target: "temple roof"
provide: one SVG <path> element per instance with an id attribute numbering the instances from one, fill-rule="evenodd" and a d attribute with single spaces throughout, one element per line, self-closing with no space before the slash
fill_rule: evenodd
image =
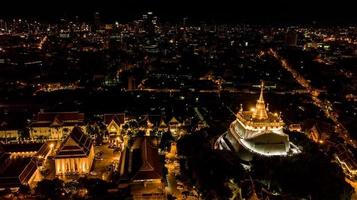
<path id="1" fill-rule="evenodd" d="M 284 125 L 284 123 L 281 119 L 277 114 L 270 113 L 267 113 L 267 118 L 263 119 L 257 119 L 253 118 L 253 112 L 251 111 L 244 111 L 242 112 L 237 114 L 237 117 L 243 124 L 255 127 L 279 127 Z"/>
<path id="2" fill-rule="evenodd" d="M 176 119 L 177 118 L 173 116 L 169 122 L 169 124 L 177 124 L 180 122 Z"/>
<path id="3" fill-rule="evenodd" d="M 167 125 L 163 119 L 160 120 L 160 125 L 159 126 L 160 128 L 165 127 L 167 127 Z"/>
<path id="4" fill-rule="evenodd" d="M 84 119 L 84 115 L 83 113 L 75 112 L 39 112 L 37 116 L 37 121 L 53 121 L 54 118 L 57 117 L 61 119 L 63 121 L 83 121 Z"/>
<path id="5" fill-rule="evenodd" d="M 104 120 L 105 124 L 109 125 L 111 122 L 112 121 L 114 120 L 117 125 L 123 124 L 125 121 L 125 115 L 124 113 L 120 113 L 118 114 L 104 114 Z"/>
<path id="6" fill-rule="evenodd" d="M 31 124 L 32 127 L 43 127 L 54 126 L 52 127 L 61 126 L 65 126 L 82 125 L 84 121 L 84 115 L 83 113 L 75 112 L 38 112 L 37 117 Z"/>
<path id="7" fill-rule="evenodd" d="M 78 127 L 74 127 L 71 133 L 62 143 L 58 151 L 57 150 L 56 158 L 60 158 L 81 157 L 85 157 L 89 155 L 92 145 L 92 141 L 90 137 L 82 132 L 82 130 Z"/>
<path id="8" fill-rule="evenodd" d="M 250 111 L 243 111 L 243 110 L 242 106 L 239 112 L 238 111 L 237 117 L 243 124 L 248 125 L 255 127 L 276 127 L 283 126 L 284 124 L 280 117 L 277 113 L 273 113 L 269 112 L 264 100 L 264 83 L 262 80 L 260 87 L 261 89 L 259 98 L 257 101 L 255 108 L 254 108 Z"/>
<path id="9" fill-rule="evenodd" d="M 56 115 L 53 120 L 51 124 L 50 125 L 50 126 L 55 127 L 62 126 L 63 125 L 63 121 L 60 119 L 59 115 Z"/>
<path id="10" fill-rule="evenodd" d="M 0 175 L 0 187 L 18 187 L 22 184 L 27 184 L 30 179 L 34 173 L 37 169 L 37 165 L 35 160 L 33 159 L 35 158 L 25 157 L 19 157 L 15 159 L 11 159 L 5 169 L 3 169 Z"/>
<path id="11" fill-rule="evenodd" d="M 256 106 L 252 114 L 252 117 L 255 119 L 263 120 L 268 118 L 268 116 L 267 112 L 263 95 L 264 87 L 264 83 L 262 80 L 260 87 L 261 89 L 259 99 L 257 101 Z"/>
<path id="12" fill-rule="evenodd" d="M 132 179 L 134 181 L 139 181 L 155 179 L 161 179 L 162 177 L 162 167 L 160 161 L 159 155 L 156 147 L 153 146 L 152 142 L 150 137 L 143 137 L 142 139 L 140 148 L 141 150 L 141 158 L 142 164 L 138 171 L 135 173 Z"/>

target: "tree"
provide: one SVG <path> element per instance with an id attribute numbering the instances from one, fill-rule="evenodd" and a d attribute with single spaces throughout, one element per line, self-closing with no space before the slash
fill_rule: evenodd
<path id="1" fill-rule="evenodd" d="M 353 190 L 350 185 L 345 182 L 345 176 L 341 168 L 336 163 L 332 163 L 330 158 L 320 151 L 316 144 L 313 143 L 300 134 L 301 138 L 293 137 L 297 144 L 301 144 L 305 147 L 303 153 L 290 157 L 269 157 L 269 158 L 258 156 L 253 158 L 252 163 L 252 174 L 255 179 L 270 181 L 270 190 L 276 191 L 296 197 L 302 198 L 306 198 L 310 195 L 312 199 L 322 199 L 326 200 L 333 199 L 350 199 Z"/>
<path id="2" fill-rule="evenodd" d="M 109 183 L 101 179 L 96 178 L 92 179 L 82 178 L 77 181 L 79 181 L 79 185 L 81 185 L 87 189 L 88 190 L 88 194 L 94 198 L 96 198 L 102 196 L 106 194 L 108 189 L 109 189 Z"/>
<path id="3" fill-rule="evenodd" d="M 174 139 L 170 132 L 164 132 L 161 138 L 160 147 L 160 149 L 169 149 L 170 146 L 172 141 L 174 141 Z"/>
<path id="4" fill-rule="evenodd" d="M 130 196 L 131 196 L 131 192 L 129 187 L 125 187 L 127 188 L 124 188 L 120 190 L 118 195 L 118 199 L 122 199 L 124 200 L 129 199 L 127 200 L 131 199 Z"/>
<path id="5" fill-rule="evenodd" d="M 53 199 L 57 199 L 61 196 L 64 191 L 64 187 L 63 189 L 64 184 L 63 181 L 57 178 L 52 180 L 45 179 L 39 182 L 38 182 L 35 192 L 40 195 L 42 199 L 49 199 L 49 198 Z"/>
<path id="6" fill-rule="evenodd" d="M 26 195 L 30 194 L 31 190 L 31 189 L 28 185 L 24 185 L 22 184 L 19 188 L 19 193 L 25 195 Z"/>
<path id="7" fill-rule="evenodd" d="M 178 142 L 178 154 L 186 157 L 186 163 L 180 165 L 182 174 L 185 177 L 190 181 L 192 185 L 197 185 L 202 193 L 204 193 L 206 199 L 227 199 L 231 196 L 231 191 L 225 183 L 232 178 L 239 180 L 245 177 L 245 172 L 237 155 L 231 152 L 218 151 L 212 150 L 210 143 L 207 140 L 204 133 L 196 133 L 198 134 L 184 135 Z"/>
<path id="8" fill-rule="evenodd" d="M 30 132 L 29 128 L 25 128 L 21 130 L 19 130 L 19 139 L 23 139 L 22 140 L 30 137 Z"/>
<path id="9" fill-rule="evenodd" d="M 129 128 L 129 124 L 127 123 L 126 123 L 122 126 L 123 130 L 127 130 Z"/>
<path id="10" fill-rule="evenodd" d="M 92 135 L 94 135 L 94 127 L 91 125 L 89 123 L 86 127 L 86 130 L 87 134 Z"/>

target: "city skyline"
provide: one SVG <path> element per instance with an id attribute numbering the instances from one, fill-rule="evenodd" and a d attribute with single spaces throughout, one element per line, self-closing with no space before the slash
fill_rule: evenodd
<path id="1" fill-rule="evenodd" d="M 279 0 L 267 1 L 255 0 L 251 1 L 237 2 L 229 0 L 218 1 L 202 1 L 204 0 L 192 1 L 187 0 L 179 1 L 177 0 L 168 2 L 163 0 L 136 0 L 132 1 L 126 0 L 114 2 L 109 1 L 93 2 L 89 3 L 81 0 L 75 2 L 67 0 L 54 2 L 44 1 L 22 1 L 7 2 L 7 5 L 1 8 L 1 17 L 18 17 L 33 18 L 37 20 L 44 20 L 55 21 L 61 18 L 66 17 L 73 19 L 77 16 L 82 20 L 93 20 L 93 12 L 100 12 L 103 20 L 110 22 L 116 20 L 123 22 L 134 20 L 140 13 L 152 11 L 159 15 L 165 20 L 178 21 L 185 17 L 189 17 L 190 20 L 197 22 L 201 21 L 227 23 L 242 23 L 246 22 L 255 23 L 304 23 L 311 24 L 313 21 L 327 25 L 330 24 L 355 24 L 357 19 L 350 4 L 347 0 L 341 0 L 338 4 L 334 4 L 320 0 L 311 2 L 307 0 L 299 1 L 283 1 Z"/>

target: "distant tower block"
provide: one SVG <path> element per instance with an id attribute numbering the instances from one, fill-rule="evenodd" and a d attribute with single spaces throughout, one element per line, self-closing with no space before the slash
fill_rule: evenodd
<path id="1" fill-rule="evenodd" d="M 95 30 L 99 30 L 101 25 L 101 21 L 100 14 L 99 12 L 95 12 L 94 15 L 94 26 Z"/>
<path id="2" fill-rule="evenodd" d="M 1 19 L 0 20 L 0 31 L 2 31 L 6 29 L 5 26 L 5 21 Z"/>
<path id="3" fill-rule="evenodd" d="M 285 38 L 285 42 L 287 46 L 297 46 L 297 44 L 298 34 L 294 31 L 290 31 L 286 33 Z"/>
<path id="4" fill-rule="evenodd" d="M 136 81 L 135 77 L 131 76 L 128 78 L 128 90 L 135 90 L 136 88 Z"/>

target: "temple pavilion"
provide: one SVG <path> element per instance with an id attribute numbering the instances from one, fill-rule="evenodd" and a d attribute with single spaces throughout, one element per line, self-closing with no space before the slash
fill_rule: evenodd
<path id="1" fill-rule="evenodd" d="M 79 174 L 85 174 L 89 173 L 90 169 L 91 169 L 94 158 L 94 150 L 93 143 L 90 137 L 82 132 L 81 128 L 75 127 L 72 131 L 62 143 L 57 152 L 55 157 L 55 161 L 56 175 Z"/>
<path id="2" fill-rule="evenodd" d="M 287 155 L 290 149 L 289 137 L 283 131 L 284 123 L 279 114 L 270 112 L 264 101 L 264 82 L 262 82 L 260 86 L 260 96 L 256 103 L 255 107 L 248 111 L 243 111 L 242 104 L 239 111 L 236 115 L 236 119 L 230 125 L 228 131 L 218 138 L 214 146 L 218 149 L 224 149 L 239 152 L 248 152 L 265 156 L 283 155 Z"/>

